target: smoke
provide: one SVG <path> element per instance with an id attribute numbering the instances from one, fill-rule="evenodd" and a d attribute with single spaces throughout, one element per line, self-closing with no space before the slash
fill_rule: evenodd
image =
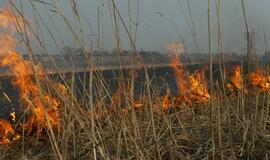
<path id="1" fill-rule="evenodd" d="M 177 1 L 151 0 L 146 1 L 140 1 L 138 9 L 136 1 L 132 1 L 129 16 L 128 2 L 115 2 L 123 19 L 133 38 L 136 36 L 136 44 L 138 49 L 164 51 L 166 44 L 173 41 L 184 42 L 189 52 L 197 52 L 194 38 L 192 34 L 196 34 L 196 38 L 200 50 L 203 54 L 208 52 L 207 7 L 207 0 L 195 1 L 189 0 L 190 4 L 190 9 L 194 26 L 195 33 L 191 32 L 192 23 L 187 1 L 183 0 L 179 0 L 181 6 L 184 11 L 180 11 Z M 109 9 L 110 7 L 107 1 L 78 1 L 77 4 L 78 11 L 82 25 L 80 26 L 76 20 L 69 4 L 64 1 L 58 1 L 59 5 L 78 36 L 83 38 L 85 46 L 89 47 L 92 44 L 95 49 L 98 43 L 94 36 L 87 36 L 90 35 L 100 36 L 99 42 L 102 43 L 103 48 L 110 50 L 116 48 L 112 22 L 113 24 L 112 16 Z M 221 1 L 221 20 L 223 45 L 224 51 L 229 52 L 245 53 L 245 31 L 243 15 L 240 1 L 231 0 Z M 58 53 L 62 46 L 78 47 L 78 42 L 74 41 L 74 37 L 61 17 L 55 12 L 50 11 L 51 8 L 44 8 L 44 5 L 34 2 L 36 8 L 45 23 L 39 22 L 44 39 L 51 53 Z M 255 1 L 253 0 L 245 0 L 246 10 L 249 27 L 254 31 L 254 41 L 257 52 L 260 53 L 264 52 L 268 38 L 270 22 L 266 17 L 269 13 L 268 6 L 270 6 L 270 1 L 266 0 Z M 212 1 L 211 15 L 212 37 L 213 51 L 217 51 L 217 22 L 215 1 Z M 125 50 L 130 48 L 130 42 L 124 27 L 119 21 L 119 29 L 122 46 Z M 23 9 L 28 18 L 33 20 L 33 15 L 30 9 Z M 24 1 L 24 7 L 31 8 L 28 1 Z M 52 20 L 60 31 L 58 33 L 51 22 Z M 163 17 L 155 14 L 157 12 L 162 13 Z M 58 43 L 53 42 L 52 34 Z M 44 25 L 46 24 L 49 28 L 50 34 Z M 182 38 L 180 40 L 179 32 Z M 2 1 L 0 4 L 3 5 Z"/>

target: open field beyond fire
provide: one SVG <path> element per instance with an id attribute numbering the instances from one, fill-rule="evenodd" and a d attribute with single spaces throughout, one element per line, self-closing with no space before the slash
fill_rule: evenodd
<path id="1" fill-rule="evenodd" d="M 29 21 L 24 18 L 18 11 L 14 13 L 8 9 L 2 9 L 0 13 L 0 68 L 12 76 L 0 79 L 0 159 L 114 159 L 269 159 L 270 153 L 270 71 L 268 65 L 259 65 L 251 60 L 240 62 L 227 63 L 221 60 L 217 63 L 184 65 L 181 62 L 181 58 L 187 55 L 185 45 L 179 42 L 167 44 L 167 49 L 169 53 L 169 66 L 163 67 L 145 67 L 140 56 L 134 50 L 132 56 L 136 55 L 136 62 L 142 67 L 121 68 L 121 61 L 119 61 L 120 68 L 108 70 L 98 70 L 91 60 L 90 54 L 86 54 L 86 58 L 89 63 L 89 69 L 86 71 L 61 73 L 58 69 L 56 62 L 52 60 L 50 66 L 55 69 L 53 74 L 47 74 L 43 65 L 34 63 L 29 42 L 29 35 L 39 40 L 39 35 L 35 35 Z M 29 55 L 27 61 L 17 49 L 17 37 L 19 33 Z"/>

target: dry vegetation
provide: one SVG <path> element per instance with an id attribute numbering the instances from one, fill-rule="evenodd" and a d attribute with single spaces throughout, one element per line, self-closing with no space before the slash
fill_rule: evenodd
<path id="1" fill-rule="evenodd" d="M 23 17 L 24 13 L 17 8 L 13 1 L 9 1 L 9 6 L 12 10 L 0 13 L 0 20 L 7 23 L 2 23 L 1 27 L 8 28 L 0 37 L 0 53 L 2 58 L 0 66 L 8 66 L 10 71 L 16 76 L 13 80 L 13 86 L 17 88 L 20 95 L 20 105 L 23 109 L 23 115 L 16 120 L 8 122 L 4 120 L 0 120 L 0 159 L 134 159 L 252 159 L 268 159 L 270 142 L 270 111 L 269 107 L 270 97 L 270 76 L 266 70 L 253 71 L 248 67 L 247 74 L 242 73 L 241 68 L 236 67 L 231 74 L 224 72 L 223 61 L 220 62 L 220 68 L 221 81 L 216 81 L 211 75 L 209 82 L 202 72 L 196 72 L 191 74 L 183 68 L 178 66 L 179 61 L 177 56 L 172 61 L 178 88 L 181 92 L 175 96 L 171 95 L 169 89 L 166 95 L 159 95 L 159 86 L 152 82 L 154 78 L 149 76 L 147 68 L 143 68 L 145 76 L 144 91 L 139 95 L 134 95 L 134 82 L 138 75 L 138 71 L 131 69 L 128 77 L 118 76 L 118 89 L 113 95 L 100 72 L 93 72 L 91 68 L 96 67 L 91 62 L 91 57 L 89 57 L 89 77 L 87 82 L 80 79 L 80 83 L 88 87 L 78 94 L 75 81 L 77 75 L 71 72 L 68 76 L 58 73 L 61 84 L 53 81 L 51 77 L 42 71 L 42 66 L 35 65 L 31 59 L 32 51 L 27 37 L 32 35 L 38 42 L 45 55 L 50 56 L 39 35 Z M 132 50 L 137 50 L 134 41 L 135 37 L 127 27 L 116 5 L 112 1 L 108 3 L 112 17 L 117 50 L 121 55 L 121 49 L 119 39 L 119 23 L 123 26 L 131 42 Z M 54 7 L 54 11 L 62 18 L 79 44 L 86 54 L 87 50 L 65 15 L 61 12 L 56 3 L 48 4 L 39 1 L 45 8 L 49 5 Z M 23 34 L 22 37 L 31 61 L 24 61 L 16 49 L 15 30 Z M 71 1 L 75 18 L 79 21 L 80 17 L 74 1 Z M 171 52 L 177 55 L 179 51 L 179 45 L 170 45 Z M 211 49 L 209 49 L 210 59 L 209 66 L 211 66 Z M 33 3 L 34 13 L 38 14 Z M 211 48 L 211 38 L 209 43 Z"/>

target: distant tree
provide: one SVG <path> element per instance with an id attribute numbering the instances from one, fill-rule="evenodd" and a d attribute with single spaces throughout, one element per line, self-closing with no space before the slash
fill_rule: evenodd
<path id="1" fill-rule="evenodd" d="M 75 50 L 76 49 L 66 46 L 62 48 L 60 52 L 61 54 L 65 54 L 65 55 L 73 53 Z"/>
<path id="2" fill-rule="evenodd" d="M 112 55 L 118 55 L 118 50 L 117 49 L 113 49 L 111 52 Z"/>

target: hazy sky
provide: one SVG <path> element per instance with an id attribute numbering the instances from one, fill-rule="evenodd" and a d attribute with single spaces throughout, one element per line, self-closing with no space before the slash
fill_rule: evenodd
<path id="1" fill-rule="evenodd" d="M 196 52 L 196 48 L 184 14 L 186 15 L 187 19 L 191 24 L 188 9 L 187 0 L 139 0 L 139 18 L 136 45 L 138 49 L 151 50 L 156 50 L 164 52 L 167 43 L 179 41 L 178 31 L 188 48 L 192 52 Z M 23 7 L 25 15 L 31 22 L 36 30 L 42 34 L 42 38 L 50 52 L 59 52 L 60 48 L 66 45 L 69 46 L 78 47 L 78 43 L 74 43 L 72 34 L 63 19 L 59 14 L 49 10 L 54 8 L 32 0 L 31 0 L 39 14 L 34 13 L 36 12 L 30 4 L 28 0 L 22 0 Z M 93 40 L 94 47 L 97 47 L 97 43 L 94 39 L 93 34 L 97 35 L 98 21 L 98 6 L 100 9 L 100 23 L 103 28 L 103 47 L 109 50 L 115 48 L 114 36 L 112 30 L 112 21 L 109 10 L 109 5 L 107 0 L 75 0 L 78 6 L 81 19 L 83 34 L 86 46 L 90 46 L 90 39 Z M 244 49 L 245 30 L 241 5 L 241 0 L 221 0 L 221 12 L 223 42 L 225 51 L 243 53 Z M 263 34 L 265 31 L 267 42 L 270 42 L 269 38 L 270 34 L 270 19 L 268 15 L 270 14 L 269 8 L 270 4 L 270 0 L 245 0 L 248 21 L 250 29 L 254 31 L 255 39 L 254 37 L 255 46 L 258 52 L 263 52 L 266 48 Z M 198 45 L 201 52 L 207 52 L 208 41 L 207 32 L 207 0 L 189 0 L 195 28 L 197 35 Z M 80 26 L 74 17 L 69 0 L 42 0 L 53 4 L 55 2 L 75 30 L 78 34 Z M 126 24 L 129 26 L 128 11 L 128 0 L 115 0 L 121 14 Z M 215 0 L 212 0 L 212 34 L 214 51 L 216 47 L 217 26 L 215 4 Z M 124 28 L 119 19 L 122 47 L 128 49 L 130 45 Z M 137 0 L 131 0 L 132 21 L 136 22 L 137 6 Z M 0 0 L 1 9 L 5 6 L 7 0 Z M 18 7 L 21 0 L 13 0 Z M 41 31 L 37 29 L 36 20 L 38 21 Z M 52 39 L 52 36 L 57 40 L 57 46 Z M 159 16 L 156 12 L 162 13 L 165 17 Z M 52 24 L 48 15 L 50 15 L 55 26 Z M 46 30 L 45 23 L 52 35 Z M 132 30 L 134 33 L 135 25 L 132 25 Z M 85 19 L 91 24 L 90 28 Z M 39 46 L 33 42 L 33 46 Z"/>

